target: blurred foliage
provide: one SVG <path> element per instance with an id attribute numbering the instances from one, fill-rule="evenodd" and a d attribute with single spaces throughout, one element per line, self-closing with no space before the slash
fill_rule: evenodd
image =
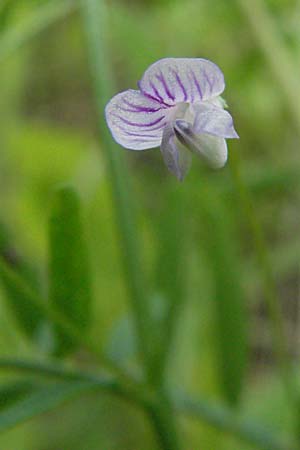
<path id="1" fill-rule="evenodd" d="M 206 171 L 196 159 L 184 184 L 176 186 L 162 163 L 160 151 L 146 152 L 126 152 L 138 208 L 138 230 L 142 237 L 143 268 L 149 280 L 154 315 L 159 323 L 169 307 L 165 298 L 178 295 L 184 298 L 176 340 L 172 348 L 167 371 L 171 386 L 184 386 L 193 395 L 237 405 L 240 417 L 252 417 L 272 430 L 291 432 L 291 413 L 275 367 L 270 336 L 270 325 L 265 309 L 260 277 L 247 224 L 234 194 L 229 166 L 218 172 Z M 62 184 L 71 185 L 80 195 L 83 228 L 86 232 L 92 277 L 90 288 L 78 287 L 76 272 L 72 273 L 65 287 L 93 291 L 91 335 L 117 362 L 123 362 L 131 369 L 136 367 L 136 352 L 120 260 L 119 247 L 107 173 L 100 143 L 96 135 L 96 118 L 91 92 L 84 33 L 80 14 L 75 8 L 1 60 L 0 83 L 0 204 L 0 253 L 43 297 L 48 298 L 48 223 L 54 191 Z M 134 87 L 148 65 L 165 56 L 205 57 L 215 61 L 224 71 L 227 84 L 225 96 L 234 117 L 241 141 L 229 143 L 229 151 L 241 153 L 242 174 L 255 199 L 255 209 L 264 229 L 279 292 L 289 340 L 289 349 L 298 371 L 300 326 L 299 307 L 299 211 L 300 189 L 299 135 L 280 89 L 237 2 L 233 0 L 174 0 L 111 0 L 109 6 L 111 59 L 119 91 Z M 91 393 L 1 435 L 0 448 L 11 450 L 57 450 L 66 449 L 153 450 L 155 445 L 148 422 L 135 408 L 115 398 Z M 2 356 L 43 357 L 50 351 L 53 337 L 47 324 L 43 323 L 37 338 L 32 339 L 42 319 L 35 312 L 18 307 L 23 301 L 6 283 L 2 283 L 0 301 L 0 352 Z M 255 448 L 206 424 L 184 419 L 182 423 L 185 450 L 248 450 Z M 276 23 L 278 32 L 297 64 L 300 54 L 300 3 L 296 0 L 270 0 L 265 2 Z M 0 5 L 0 40 L 30 17 L 43 4 L 51 4 L 52 0 L 1 0 Z M 4 371 L 1 380 L 16 401 L 32 387 L 30 383 L 20 384 Z M 77 349 L 72 363 L 83 367 L 94 362 L 84 350 Z M 69 254 L 65 253 L 67 243 L 61 235 L 60 252 L 71 259 L 81 243 L 68 243 Z M 159 350 L 160 336 L 153 329 L 153 346 Z M 6 399 L 0 391 L 0 411 Z M 30 320 L 24 330 L 24 318 L 29 312 Z"/>
<path id="2" fill-rule="evenodd" d="M 88 256 L 82 224 L 81 215 L 80 201 L 75 191 L 70 187 L 65 187 L 58 189 L 54 196 L 52 209 L 49 226 L 49 300 L 56 309 L 60 310 L 67 315 L 70 320 L 80 329 L 81 333 L 85 333 L 89 328 L 91 320 L 91 307 L 92 297 Z M 59 328 L 55 337 L 55 345 L 54 354 L 61 356 L 76 349 L 76 343 L 72 342 Z"/>

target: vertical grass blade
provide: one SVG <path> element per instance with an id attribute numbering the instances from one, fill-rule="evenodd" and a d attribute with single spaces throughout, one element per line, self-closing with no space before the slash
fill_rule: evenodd
<path id="1" fill-rule="evenodd" d="M 52 24 L 70 14 L 76 7 L 76 2 L 72 0 L 56 0 L 54 1 L 48 2 L 36 8 L 33 13 L 30 14 L 18 24 L 7 29 L 7 31 L 3 32 L 0 37 L 0 64 L 11 54 L 16 50 L 29 41 L 34 38 L 41 32 Z"/>
<path id="2" fill-rule="evenodd" d="M 79 198 L 75 191 L 70 187 L 62 187 L 55 193 L 49 225 L 49 298 L 51 303 L 56 310 L 60 312 L 79 329 L 84 333 L 87 331 L 91 320 L 91 300 L 92 302 L 90 271 L 88 259 L 88 253 L 83 231 Z M 58 328 L 56 328 L 56 339 L 55 354 L 62 355 L 76 348 L 76 344 Z"/>
<path id="3" fill-rule="evenodd" d="M 109 25 L 107 21 L 108 12 L 105 1 L 95 0 L 82 0 L 82 15 L 87 37 L 87 43 L 89 60 L 98 118 L 99 137 L 103 146 L 103 150 L 106 160 L 115 211 L 116 222 L 118 229 L 121 255 L 123 259 L 123 268 L 133 315 L 140 357 L 146 369 L 148 365 L 150 352 L 148 334 L 149 310 L 144 270 L 142 263 L 140 244 L 140 238 L 136 221 L 135 202 L 131 192 L 130 178 L 124 158 L 124 151 L 113 142 L 104 117 L 104 109 L 108 101 L 116 92 L 114 85 L 114 75 L 111 67 L 107 41 L 109 34 Z"/>
<path id="4" fill-rule="evenodd" d="M 162 314 L 162 320 L 158 324 L 156 336 L 158 341 L 154 352 L 152 374 L 157 384 L 164 378 L 164 373 L 168 363 L 168 358 L 172 345 L 177 323 L 181 316 L 181 308 L 184 301 L 185 259 L 185 245 L 187 232 L 186 227 L 186 223 L 184 189 L 177 181 L 171 181 L 164 197 L 164 202 L 163 209 L 156 224 L 155 234 L 157 235 L 158 249 L 158 254 L 156 264 L 156 282 L 158 290 L 164 302 Z"/>
<path id="5" fill-rule="evenodd" d="M 252 30 L 253 37 L 256 41 L 258 46 L 262 52 L 271 71 L 278 84 L 278 94 L 282 96 L 282 100 L 286 103 L 291 115 L 291 119 L 299 130 L 300 118 L 300 100 L 299 77 L 298 71 L 299 61 L 293 61 L 293 52 L 289 53 L 288 47 L 284 41 L 284 37 L 281 37 L 279 29 L 276 22 L 268 8 L 268 3 L 262 0 L 254 0 L 250 2 L 246 0 L 237 0 L 237 4 L 247 19 Z"/>
<path id="6" fill-rule="evenodd" d="M 216 354 L 218 364 L 217 368 L 223 395 L 229 404 L 234 405 L 238 403 L 244 382 L 245 370 L 247 366 L 247 325 L 243 295 L 240 283 L 241 275 L 232 220 L 229 208 L 218 196 L 215 192 L 207 189 L 202 198 L 203 219 L 205 226 L 205 238 L 208 260 L 211 267 L 214 283 L 214 317 Z"/>
<path id="7" fill-rule="evenodd" d="M 104 119 L 104 105 L 112 94 L 112 85 L 113 75 L 110 70 L 110 60 L 107 42 L 109 34 L 109 27 L 106 21 L 107 13 L 105 1 L 99 0 L 82 0 L 82 8 L 88 43 L 91 73 L 93 78 L 95 98 L 97 104 L 100 136 L 104 145 L 115 207 L 124 264 L 124 268 L 135 326 L 135 332 L 138 339 L 139 352 L 145 374 L 149 377 L 151 361 L 151 323 L 149 315 L 149 294 L 145 280 L 145 275 L 142 264 L 138 232 L 135 219 L 135 212 L 126 167 L 122 162 L 122 150 L 112 144 Z M 180 447 L 176 433 L 177 429 L 170 411 L 165 412 L 167 406 L 159 405 L 155 410 L 148 413 L 158 437 L 161 436 L 162 429 L 166 437 L 165 441 L 160 440 L 162 448 L 170 450 L 178 450 Z"/>
<path id="8" fill-rule="evenodd" d="M 32 339 L 37 338 L 41 326 L 45 323 L 44 318 L 38 310 L 33 305 L 27 302 L 27 294 L 18 289 L 5 272 L 0 271 L 0 282 L 7 300 L 8 305 L 21 331 L 28 337 Z M 38 282 L 36 274 L 31 266 L 20 258 L 12 244 L 8 230 L 0 223 L 0 254 L 3 260 L 19 274 L 29 285 L 36 293 L 38 290 Z"/>

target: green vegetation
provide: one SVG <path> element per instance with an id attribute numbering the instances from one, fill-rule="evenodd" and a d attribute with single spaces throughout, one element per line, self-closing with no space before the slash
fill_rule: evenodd
<path id="1" fill-rule="evenodd" d="M 299 64 L 300 54 L 300 3 L 296 0 L 186 0 L 117 0 L 0 0 L 0 186 L 0 449 L 11 450 L 255 450 L 297 450 L 300 446 L 300 378 L 299 361 L 300 317 L 299 276 L 300 247 L 299 228 L 300 174 L 299 148 L 300 104 Z M 133 87 L 150 63 L 167 56 L 209 58 L 223 69 L 227 86 L 224 94 L 241 140 L 229 142 L 229 162 L 221 171 L 208 170 L 196 158 L 184 183 L 179 183 L 166 171 L 159 149 L 143 152 L 126 151 L 113 142 L 104 118 L 105 103 L 117 92 Z"/>

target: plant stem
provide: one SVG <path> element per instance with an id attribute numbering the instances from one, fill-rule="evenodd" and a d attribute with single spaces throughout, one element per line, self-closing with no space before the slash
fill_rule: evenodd
<path id="1" fill-rule="evenodd" d="M 280 302 L 272 269 L 269 259 L 264 236 L 262 228 L 257 218 L 250 193 L 243 181 L 240 171 L 238 154 L 232 150 L 231 155 L 231 162 L 230 166 L 232 174 L 232 178 L 235 189 L 240 199 L 241 208 L 244 212 L 246 218 L 252 233 L 253 241 L 254 246 L 258 263 L 261 269 L 261 273 L 264 292 L 272 327 L 273 345 L 277 361 L 288 398 L 293 406 L 297 402 L 298 391 L 292 371 L 291 361 L 288 354 L 288 350 Z"/>
<path id="2" fill-rule="evenodd" d="M 287 49 L 277 30 L 276 24 L 268 10 L 267 5 L 261 0 L 238 0 L 238 3 L 253 30 L 253 35 L 262 51 L 274 75 L 277 80 L 283 94 L 283 99 L 289 109 L 291 117 L 295 124 L 298 134 L 300 126 L 300 97 L 299 78 L 297 68 L 293 61 L 292 56 Z M 291 374 L 290 363 L 287 359 L 286 345 L 283 341 L 280 346 L 279 339 L 283 337 L 283 326 L 280 312 L 276 295 L 275 285 L 271 271 L 271 267 L 265 256 L 263 236 L 258 227 L 254 222 L 252 226 L 257 248 L 258 255 L 265 272 L 264 278 L 269 286 L 270 292 L 268 296 L 270 315 L 273 319 L 273 327 L 274 341 L 278 347 L 277 352 L 280 363 L 283 378 L 285 379 L 286 388 L 295 407 L 297 425 L 296 426 L 296 431 L 300 443 L 300 401 L 299 390 L 294 378 Z"/>
<path id="3" fill-rule="evenodd" d="M 158 394 L 155 398 L 155 393 L 151 392 L 148 386 L 135 385 L 133 390 L 129 392 L 125 385 L 114 378 L 106 378 L 76 369 L 68 369 L 60 365 L 56 365 L 34 361 L 27 361 L 18 359 L 2 358 L 0 361 L 0 371 L 7 370 L 47 377 L 56 378 L 67 381 L 80 381 L 93 383 L 101 389 L 135 402 L 147 410 L 152 419 L 159 436 L 159 442 L 163 441 L 164 449 L 172 448 L 168 442 L 172 439 L 172 435 L 165 437 L 164 425 L 165 427 L 169 416 L 165 417 L 161 410 L 157 412 L 158 403 L 163 400 L 163 404 L 167 404 L 163 398 L 164 394 Z M 218 404 L 214 404 L 200 399 L 195 400 L 183 393 L 176 390 L 171 393 L 172 403 L 169 407 L 172 407 L 173 413 L 178 412 L 199 419 L 221 431 L 231 434 L 244 441 L 263 449 L 270 450 L 289 450 L 293 448 L 292 443 L 289 442 L 287 438 L 274 435 L 273 432 L 266 431 L 264 426 L 240 417 L 240 414 L 236 414 L 231 409 Z"/>
<path id="4" fill-rule="evenodd" d="M 24 293 L 23 297 L 35 307 L 48 319 L 53 323 L 61 328 L 67 336 L 85 348 L 96 357 L 105 370 L 106 369 L 124 379 L 128 379 L 125 373 L 109 359 L 103 355 L 99 348 L 94 343 L 92 339 L 74 326 L 63 314 L 54 309 L 51 305 L 41 298 L 31 289 L 19 274 L 17 274 L 0 256 L 0 278 L 4 279 L 9 283 L 14 286 L 14 289 Z"/>
<path id="5" fill-rule="evenodd" d="M 106 47 L 106 41 L 109 33 L 106 25 L 107 13 L 104 1 L 96 0 L 82 0 L 82 9 L 88 44 L 90 68 L 93 82 L 98 118 L 99 135 L 105 155 L 110 179 L 115 211 L 116 220 L 120 237 L 120 241 L 124 270 L 136 328 L 136 334 L 138 338 L 140 358 L 144 360 L 144 367 L 147 367 L 150 354 L 148 332 L 149 315 L 143 268 L 139 251 L 139 243 L 136 222 L 135 210 L 129 184 L 129 175 L 124 161 L 123 150 L 114 144 L 108 130 L 104 115 L 104 111 L 106 104 L 115 91 L 113 85 L 113 75 L 108 64 L 109 56 Z"/>
<path id="6" fill-rule="evenodd" d="M 8 29 L 8 30 L 1 35 L 0 42 L 0 63 L 2 63 L 7 57 L 24 44 L 37 36 L 41 32 L 54 23 L 62 19 L 75 10 L 76 6 L 76 2 L 73 0 L 58 0 L 53 2 L 48 2 L 41 6 L 37 7 L 33 13 L 28 15 L 20 24 Z"/>
<path id="7" fill-rule="evenodd" d="M 276 28 L 276 24 L 268 10 L 266 2 L 261 0 L 237 0 L 237 2 L 253 30 L 253 35 L 262 51 L 280 87 L 278 93 L 282 92 L 284 100 L 291 113 L 291 117 L 295 122 L 298 130 L 300 125 L 300 94 L 298 65 L 293 63 L 292 57 L 287 50 Z"/>
<path id="8" fill-rule="evenodd" d="M 295 443 L 290 440 L 287 436 L 275 436 L 272 431 L 268 431 L 260 422 L 259 424 L 240 417 L 240 412 L 236 412 L 226 407 L 208 402 L 201 399 L 194 400 L 185 394 L 179 392 L 175 392 L 173 399 L 174 404 L 176 409 L 180 412 L 201 420 L 221 431 L 223 431 L 243 440 L 243 441 L 263 450 L 295 450 Z"/>
<path id="9" fill-rule="evenodd" d="M 117 146 L 113 144 L 105 122 L 104 111 L 106 103 L 114 92 L 113 83 L 113 76 L 109 64 L 109 56 L 106 42 L 108 34 L 107 23 L 107 12 L 104 0 L 82 0 L 82 8 L 87 37 L 91 72 L 93 79 L 98 118 L 99 133 L 104 145 L 105 152 L 115 206 L 115 210 L 119 231 L 126 277 L 136 329 L 136 334 L 138 338 L 140 358 L 143 362 L 145 373 L 149 377 L 151 369 L 150 333 L 151 327 L 148 301 L 145 282 L 140 257 L 135 214 L 132 198 L 130 194 L 129 177 L 124 164 L 122 150 Z M 152 422 L 157 434 L 160 438 L 161 448 L 165 450 L 178 450 L 178 445 L 171 410 L 165 402 L 160 402 L 152 415 Z"/>
<path id="10" fill-rule="evenodd" d="M 67 381 L 80 381 L 95 384 L 96 387 L 106 391 L 111 394 L 120 396 L 143 407 L 148 412 L 153 428 L 157 435 L 159 444 L 162 449 L 178 450 L 176 438 L 176 433 L 173 429 L 173 422 L 170 418 L 171 405 L 168 404 L 168 399 L 164 398 L 163 394 L 158 396 L 153 392 L 149 395 L 150 389 L 136 384 L 127 385 L 116 379 L 109 377 L 101 377 L 81 371 L 72 369 L 67 369 L 61 366 L 47 363 L 24 361 L 25 360 L 8 359 L 2 358 L 0 361 L 0 371 L 15 371 L 23 373 L 43 376 L 50 378 L 61 379 Z"/>
<path id="11" fill-rule="evenodd" d="M 152 379 L 154 384 L 159 387 L 162 385 L 165 376 L 172 345 L 177 329 L 178 322 L 182 316 L 181 311 L 185 299 L 184 294 L 184 283 L 186 272 L 185 249 L 186 237 L 188 233 L 186 229 L 187 224 L 185 210 L 186 203 L 185 188 L 172 180 L 168 184 L 168 190 L 165 201 L 168 207 L 163 217 L 159 223 L 159 228 L 156 232 L 159 238 L 160 248 L 157 263 L 157 271 L 158 291 L 162 293 L 166 299 L 167 308 L 162 321 L 160 325 L 152 363 Z"/>
<path id="12" fill-rule="evenodd" d="M 0 371 L 15 371 L 26 374 L 32 374 L 38 376 L 43 376 L 49 378 L 60 379 L 66 381 L 81 381 L 95 384 L 100 388 L 112 394 L 123 396 L 132 401 L 142 403 L 144 397 L 143 390 L 141 389 L 139 384 L 133 382 L 129 384 L 125 381 L 111 376 L 102 376 L 96 375 L 76 369 L 68 369 L 60 365 L 47 363 L 36 361 L 26 361 L 18 359 L 2 358 L 0 361 Z"/>
<path id="13" fill-rule="evenodd" d="M 72 369 L 68 369 L 60 365 L 36 361 L 27 361 L 19 359 L 5 358 L 0 358 L 0 370 L 15 371 L 23 373 L 27 373 L 36 375 L 40 375 L 52 378 L 56 378 L 64 380 L 77 380 L 94 382 L 98 382 L 101 384 L 102 380 L 106 380 L 105 378 L 101 378 L 98 376 L 81 371 Z"/>
<path id="14" fill-rule="evenodd" d="M 104 115 L 105 105 L 114 92 L 112 81 L 113 77 L 108 63 L 109 59 L 107 54 L 106 41 L 107 36 L 106 19 L 107 12 L 105 6 L 105 2 L 101 0 L 84 0 L 82 4 L 88 42 L 91 72 L 93 77 L 95 94 L 99 117 L 99 129 L 104 146 L 112 189 L 123 257 L 125 273 L 133 311 L 138 339 L 140 356 L 144 364 L 145 373 L 149 376 L 151 365 L 151 358 L 150 339 L 148 333 L 151 329 L 149 308 L 139 250 L 135 213 L 128 181 L 129 177 L 125 167 L 123 153 L 117 146 L 113 144 L 106 125 Z M 178 450 L 178 445 L 173 418 L 166 403 L 160 402 L 151 409 L 151 417 L 153 426 L 160 441 L 162 449 L 169 450 Z"/>
<path id="15" fill-rule="evenodd" d="M 174 417 L 175 413 L 172 409 L 168 396 L 163 392 L 158 391 L 155 398 L 154 402 L 148 405 L 147 410 L 149 416 L 151 420 L 152 426 L 157 437 L 157 441 L 159 445 L 162 450 L 178 450 L 180 449 Z"/>

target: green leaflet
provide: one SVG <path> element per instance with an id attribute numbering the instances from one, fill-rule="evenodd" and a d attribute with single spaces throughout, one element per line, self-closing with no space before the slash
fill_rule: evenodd
<path id="1" fill-rule="evenodd" d="M 79 198 L 75 191 L 70 187 L 59 188 L 55 194 L 49 224 L 49 299 L 52 306 L 63 315 L 80 330 L 84 332 L 88 329 L 91 318 L 91 301 L 92 297 L 91 290 L 90 270 L 88 260 L 86 243 L 83 234 L 81 219 Z M 54 352 L 58 355 L 62 355 L 76 348 L 76 344 L 56 327 Z"/>
<path id="2" fill-rule="evenodd" d="M 33 391 L 34 387 L 32 380 L 20 380 L 22 381 L 17 381 L 4 384 L 5 385 L 0 385 L 0 413 L 7 408 L 12 404 L 21 399 Z"/>
<path id="3" fill-rule="evenodd" d="M 41 314 L 34 305 L 27 301 L 27 292 L 19 289 L 11 278 L 7 276 L 5 271 L 0 269 L 0 277 L 1 285 L 7 298 L 9 306 L 12 311 L 21 330 L 29 337 L 33 339 L 38 337 L 38 333 L 41 329 L 42 324 L 45 323 Z M 8 266 L 12 267 L 15 272 L 20 275 L 35 292 L 38 290 L 38 284 L 37 277 L 32 268 L 17 255 L 13 246 L 8 232 L 4 226 L 0 223 L 0 254 L 1 256 Z"/>
<path id="4" fill-rule="evenodd" d="M 95 388 L 96 384 L 89 382 L 77 381 L 75 382 L 60 382 L 44 387 L 40 387 L 30 392 L 22 398 L 0 410 L 0 433 L 5 431 L 42 413 L 49 411 L 82 392 Z"/>

